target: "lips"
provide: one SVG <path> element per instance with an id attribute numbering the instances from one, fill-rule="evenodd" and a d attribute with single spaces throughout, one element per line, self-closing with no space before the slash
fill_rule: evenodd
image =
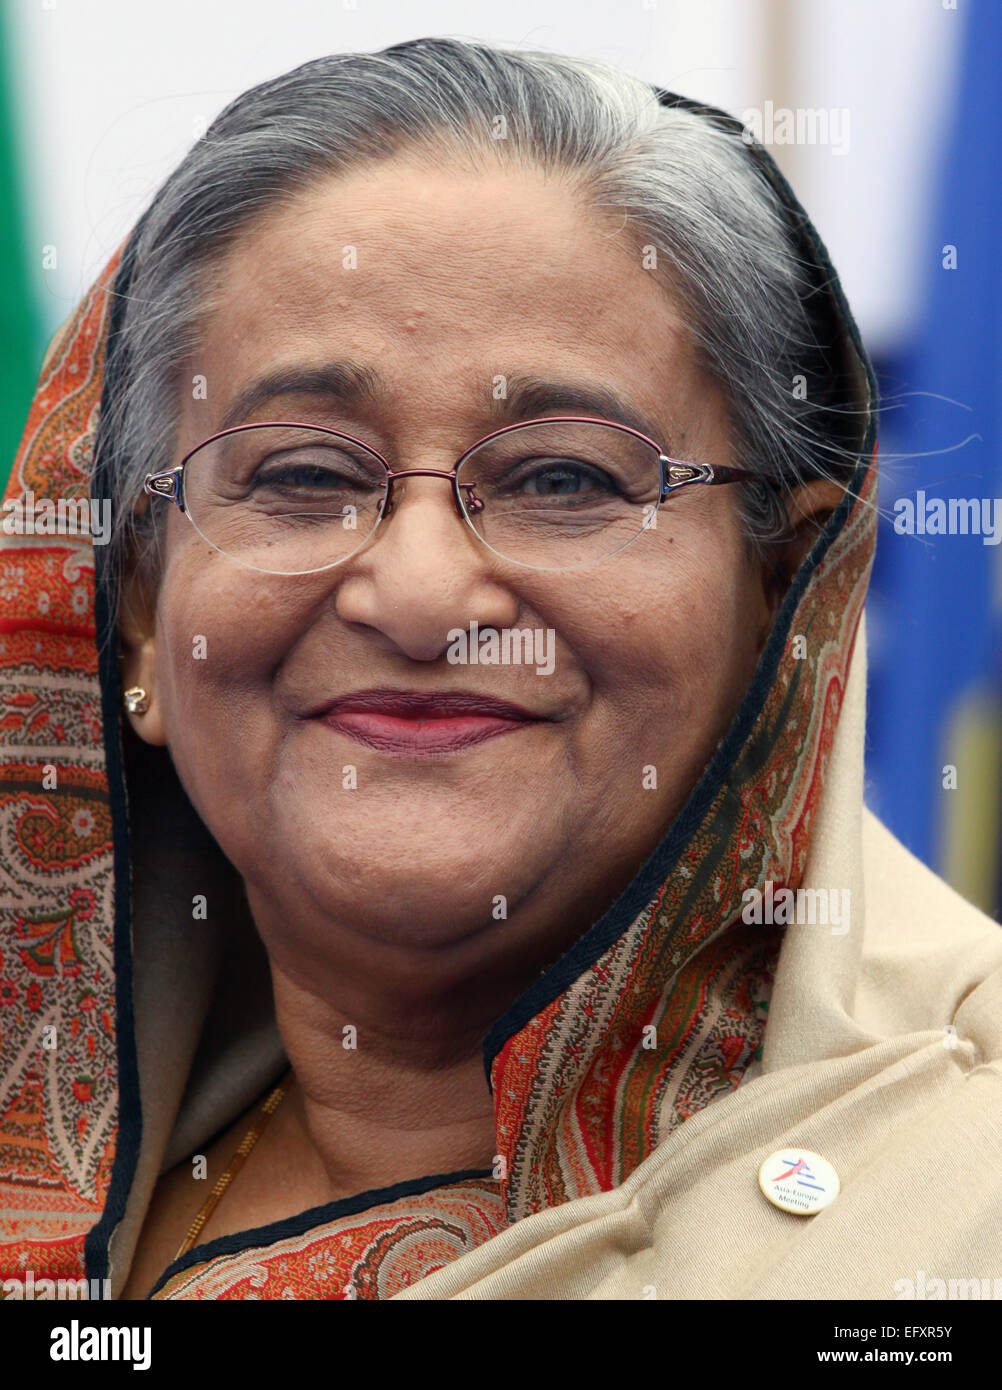
<path id="1" fill-rule="evenodd" d="M 544 720 L 521 707 L 493 697 L 458 691 L 425 692 L 373 689 L 338 698 L 322 706 L 313 717 L 350 739 L 383 752 L 414 755 L 456 752 L 497 737 L 526 729 Z"/>

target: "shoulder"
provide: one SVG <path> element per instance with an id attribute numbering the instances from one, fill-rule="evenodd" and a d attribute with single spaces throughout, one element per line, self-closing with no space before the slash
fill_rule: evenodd
<path id="1" fill-rule="evenodd" d="M 865 900 L 865 924 L 857 996 L 857 1017 L 870 1021 L 882 1031 L 917 1031 L 928 1028 L 959 1027 L 961 1010 L 969 1028 L 977 1021 L 978 1044 L 983 1056 L 1002 1057 L 1002 928 L 916 858 L 871 811 L 863 811 L 863 853 Z"/>

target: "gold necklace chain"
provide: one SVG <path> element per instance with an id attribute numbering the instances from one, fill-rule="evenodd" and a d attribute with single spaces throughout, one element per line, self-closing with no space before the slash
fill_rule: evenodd
<path id="1" fill-rule="evenodd" d="M 219 1202 L 223 1194 L 243 1165 L 267 1125 L 270 1118 L 286 1094 L 293 1077 L 292 1068 L 264 1101 L 256 1118 L 198 1214 L 195 1218 L 174 1258 L 178 1259 L 194 1246 L 200 1233 Z"/>

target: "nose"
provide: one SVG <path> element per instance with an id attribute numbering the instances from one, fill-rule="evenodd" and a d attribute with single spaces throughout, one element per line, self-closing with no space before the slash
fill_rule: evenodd
<path id="1" fill-rule="evenodd" d="M 430 470 L 407 470 L 407 476 L 398 475 L 390 482 L 390 499 L 373 539 L 348 565 L 335 594 L 335 608 L 342 621 L 368 626 L 412 660 L 433 661 L 440 658 L 452 639 L 447 635 L 456 628 L 466 630 L 474 620 L 483 628 L 516 626 L 520 600 L 502 576 L 497 558 L 476 536 L 458 508 L 449 474 Z"/>

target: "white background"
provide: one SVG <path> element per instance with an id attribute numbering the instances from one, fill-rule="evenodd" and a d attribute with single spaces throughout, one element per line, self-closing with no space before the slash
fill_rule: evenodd
<path id="1" fill-rule="evenodd" d="M 928 220 L 934 175 L 954 96 L 955 66 L 966 0 L 953 11 L 940 0 L 505 0 L 501 3 L 386 0 L 39 0 L 7 0 L 22 162 L 29 201 L 28 239 L 33 281 L 48 333 L 69 313 L 165 177 L 215 112 L 247 87 L 324 53 L 375 49 L 423 35 L 445 35 L 522 48 L 540 48 L 604 59 L 668 88 L 720 105 L 737 115 L 765 104 L 849 110 L 849 152 L 840 156 L 824 146 L 772 147 L 828 245 L 871 351 L 891 350 L 906 335 L 916 309 L 920 276 L 914 231 Z M 42 270 L 42 247 L 56 247 L 57 269 Z"/>

